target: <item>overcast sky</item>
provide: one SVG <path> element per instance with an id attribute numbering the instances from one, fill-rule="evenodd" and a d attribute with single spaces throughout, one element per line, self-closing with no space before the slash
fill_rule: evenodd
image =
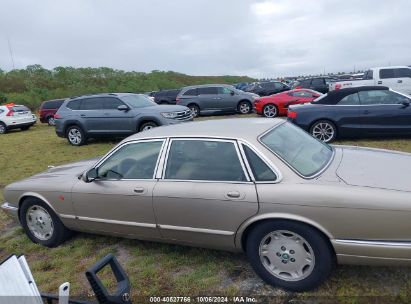
<path id="1" fill-rule="evenodd" d="M 9 70 L 13 67 L 8 44 L 9 39 L 16 69 L 32 64 L 40 64 L 49 69 L 57 66 L 92 67 L 104 66 L 131 71 L 171 70 L 194 75 L 247 75 L 255 77 L 291 76 L 353 70 L 384 65 L 411 65 L 411 0 L 271 0 L 63 0 L 0 0 L 0 69 Z"/>

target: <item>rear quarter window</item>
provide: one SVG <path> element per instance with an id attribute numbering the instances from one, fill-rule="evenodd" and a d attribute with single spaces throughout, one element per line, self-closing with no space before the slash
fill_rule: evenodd
<path id="1" fill-rule="evenodd" d="M 199 95 L 197 93 L 197 89 L 190 89 L 183 93 L 183 96 L 195 96 Z"/>
<path id="2" fill-rule="evenodd" d="M 80 110 L 81 104 L 81 100 L 72 100 L 67 103 L 66 107 L 72 110 Z"/>

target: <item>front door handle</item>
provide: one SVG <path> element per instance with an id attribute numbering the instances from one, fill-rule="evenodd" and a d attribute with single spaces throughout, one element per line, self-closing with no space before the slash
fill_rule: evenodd
<path id="1" fill-rule="evenodd" d="M 229 191 L 226 195 L 228 196 L 226 197 L 233 198 L 240 198 L 241 195 L 240 192 L 236 191 Z"/>
<path id="2" fill-rule="evenodd" d="M 143 187 L 135 187 L 133 191 L 138 194 L 144 194 L 145 192 L 145 188 Z"/>
<path id="3" fill-rule="evenodd" d="M 378 81 L 378 84 L 382 84 L 382 81 Z"/>
<path id="4" fill-rule="evenodd" d="M 86 117 L 86 115 L 84 114 L 79 115 L 82 117 Z"/>
<path id="5" fill-rule="evenodd" d="M 402 83 L 402 80 L 398 80 L 397 83 Z"/>

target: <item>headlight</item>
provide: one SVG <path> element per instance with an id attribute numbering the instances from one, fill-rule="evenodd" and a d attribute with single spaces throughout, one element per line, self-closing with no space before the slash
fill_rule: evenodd
<path id="1" fill-rule="evenodd" d="M 177 113 L 175 112 L 165 112 L 161 113 L 162 116 L 166 118 L 173 119 L 177 117 Z"/>

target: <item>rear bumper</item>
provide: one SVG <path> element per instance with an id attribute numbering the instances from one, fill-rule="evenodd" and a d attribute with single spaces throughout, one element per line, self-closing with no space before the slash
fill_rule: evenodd
<path id="1" fill-rule="evenodd" d="M 10 205 L 9 203 L 5 202 L 1 205 L 1 208 L 2 210 L 16 219 L 18 219 L 18 208 Z"/>
<path id="2" fill-rule="evenodd" d="M 7 130 L 18 129 L 24 127 L 32 126 L 36 123 L 35 119 L 34 121 L 22 123 L 19 123 L 7 125 Z"/>
<path id="3" fill-rule="evenodd" d="M 331 240 L 337 256 L 338 263 L 343 264 L 374 265 L 411 265 L 411 241 L 407 242 L 399 241 L 349 240 Z"/>

